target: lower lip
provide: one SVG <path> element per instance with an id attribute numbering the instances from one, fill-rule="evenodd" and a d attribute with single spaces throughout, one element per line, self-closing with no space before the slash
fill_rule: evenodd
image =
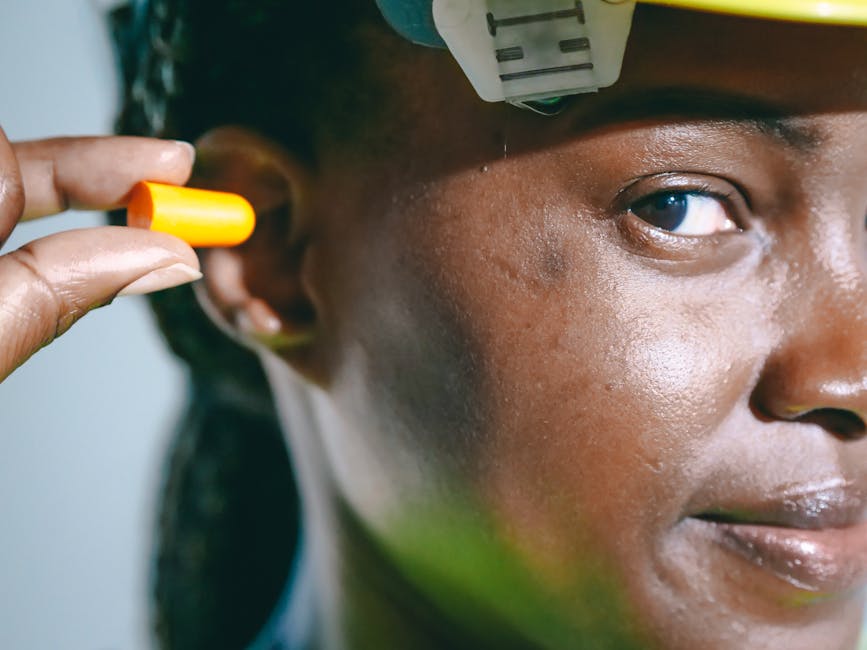
<path id="1" fill-rule="evenodd" d="M 695 520 L 705 525 L 715 542 L 756 566 L 769 572 L 797 589 L 820 594 L 839 594 L 857 589 L 867 584 L 867 522 L 849 527 L 812 530 L 749 524 L 723 523 Z"/>

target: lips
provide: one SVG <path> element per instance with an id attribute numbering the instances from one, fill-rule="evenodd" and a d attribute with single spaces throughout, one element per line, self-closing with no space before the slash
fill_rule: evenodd
<path id="1" fill-rule="evenodd" d="M 867 584 L 867 527 L 864 492 L 855 485 L 840 478 L 835 478 L 818 483 L 809 483 L 768 491 L 763 499 L 743 499 L 705 508 L 689 516 L 690 522 L 702 536 L 726 552 L 773 576 L 798 590 L 829 595 L 849 592 Z"/>
<path id="2" fill-rule="evenodd" d="M 867 524 L 835 529 L 807 530 L 758 525 L 706 522 L 701 522 L 711 528 L 708 532 L 714 541 L 724 548 L 763 570 L 767 571 L 795 588 L 819 594 L 838 594 L 861 588 L 867 581 Z"/>
<path id="3" fill-rule="evenodd" d="M 841 528 L 856 525 L 867 520 L 867 507 L 866 490 L 854 483 L 840 477 L 816 482 L 812 482 L 766 490 L 761 498 L 750 497 L 730 498 L 721 505 L 702 506 L 697 504 L 693 507 L 699 510 L 694 516 L 711 521 L 740 523 L 751 523 L 801 529 Z M 713 499 L 713 495 L 709 495 L 704 499 Z"/>

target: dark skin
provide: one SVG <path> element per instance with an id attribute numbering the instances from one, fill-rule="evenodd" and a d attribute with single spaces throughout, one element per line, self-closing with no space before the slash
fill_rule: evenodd
<path id="1" fill-rule="evenodd" d="M 242 191 L 256 202 L 264 223 L 250 245 L 204 259 L 213 313 L 259 350 L 285 419 L 308 514 L 305 530 L 321 619 L 314 643 L 332 647 L 467 647 L 852 648 L 861 623 L 865 534 L 857 524 L 867 486 L 865 268 L 867 193 L 867 30 L 786 24 L 657 9 L 638 12 L 620 82 L 611 89 L 580 98 L 556 119 L 478 101 L 450 57 L 382 38 L 396 67 L 390 71 L 392 119 L 371 128 L 381 146 L 321 144 L 315 165 L 306 167 L 277 145 L 238 129 L 217 130 L 201 140 L 199 153 L 217 162 L 200 182 Z M 755 533 L 765 556 L 749 558 L 743 541 Z M 802 555 L 774 555 L 785 543 L 800 544 Z M 276 224 L 288 208 L 292 231 L 282 234 Z"/>

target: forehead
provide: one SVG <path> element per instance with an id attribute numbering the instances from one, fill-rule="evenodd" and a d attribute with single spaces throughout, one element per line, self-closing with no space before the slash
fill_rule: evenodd
<path id="1" fill-rule="evenodd" d="M 364 138 L 349 144 L 357 155 L 347 158 L 341 145 L 324 161 L 338 173 L 353 161 L 362 162 L 369 173 L 378 166 L 397 184 L 423 181 L 504 158 L 559 149 L 593 132 L 628 134 L 647 120 L 675 124 L 702 117 L 807 116 L 805 130 L 779 132 L 791 141 L 806 143 L 831 128 L 838 143 L 867 131 L 867 28 L 824 26 L 738 17 L 638 4 L 619 82 L 608 89 L 573 97 L 564 113 L 549 119 L 502 103 L 490 104 L 479 99 L 449 52 L 414 46 L 388 29 L 374 30 L 367 52 L 381 82 L 379 110 L 368 119 Z M 540 173 L 547 173 L 536 159 L 524 158 Z"/>

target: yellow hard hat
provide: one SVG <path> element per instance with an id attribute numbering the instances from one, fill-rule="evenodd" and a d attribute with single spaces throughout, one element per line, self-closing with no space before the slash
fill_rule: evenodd
<path id="1" fill-rule="evenodd" d="M 638 0 L 641 2 L 702 11 L 707 11 L 751 17 L 818 23 L 858 25 L 867 25 L 867 0 Z"/>

